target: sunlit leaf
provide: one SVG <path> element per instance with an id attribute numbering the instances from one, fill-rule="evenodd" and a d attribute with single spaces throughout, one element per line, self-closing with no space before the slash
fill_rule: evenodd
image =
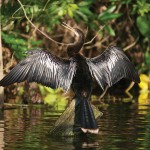
<path id="1" fill-rule="evenodd" d="M 26 32 L 29 32 L 30 28 L 29 22 L 28 24 L 27 22 L 26 28 Z"/>
<path id="2" fill-rule="evenodd" d="M 68 8 L 67 12 L 68 10 L 68 15 L 71 17 L 73 17 L 73 12 L 69 6 Z"/>
<path id="3" fill-rule="evenodd" d="M 69 7 L 71 7 L 73 11 L 79 8 L 78 7 L 76 4 L 69 4 Z"/>
<path id="4" fill-rule="evenodd" d="M 60 94 L 47 94 L 45 98 L 44 99 L 44 103 L 49 105 L 50 106 L 55 110 L 64 110 L 65 109 L 68 102 L 67 101 L 65 97 L 64 97 Z"/>
<path id="5" fill-rule="evenodd" d="M 44 85 L 43 87 L 40 83 L 38 86 L 39 86 L 40 94 L 41 92 L 42 96 L 46 95 L 46 91 L 44 87 Z"/>
<path id="6" fill-rule="evenodd" d="M 107 25 L 106 24 L 105 28 L 108 33 L 112 36 L 115 36 L 115 32 L 112 28 L 111 26 Z"/>
<path id="7" fill-rule="evenodd" d="M 104 12 L 112 13 L 116 8 L 116 6 L 114 5 L 112 6 L 111 6 Z"/>
<path id="8" fill-rule="evenodd" d="M 143 90 L 149 90 L 150 78 L 150 77 L 145 74 L 140 74 L 140 78 L 141 82 L 139 83 L 139 87 Z"/>
<path id="9" fill-rule="evenodd" d="M 63 16 L 64 14 L 64 10 L 60 9 L 62 10 L 59 10 L 58 14 L 59 16 Z"/>
<path id="10" fill-rule="evenodd" d="M 138 101 L 139 109 L 144 110 L 145 110 L 145 106 L 148 106 L 150 103 L 149 98 L 150 100 L 150 95 L 149 91 L 140 91 L 139 98 L 138 96 Z M 148 112 L 146 111 L 142 111 L 143 114 Z"/>
<path id="11" fill-rule="evenodd" d="M 92 0 L 88 0 L 90 1 L 81 1 L 79 4 L 79 6 L 83 7 L 88 6 L 94 1 Z"/>
<path id="12" fill-rule="evenodd" d="M 18 93 L 18 95 L 22 95 L 24 92 L 24 88 L 22 87 L 20 87 Z"/>
<path id="13" fill-rule="evenodd" d="M 149 98 L 150 99 L 150 94 L 149 91 L 140 91 L 140 93 L 138 98 L 138 108 L 139 108 L 139 110 L 143 110 L 143 111 L 140 112 L 141 114 L 146 114 L 147 113 L 147 111 L 144 111 L 144 110 L 146 110 L 146 107 L 148 107 L 148 105 L 150 104 Z M 148 108 L 147 108 L 148 109 Z"/>
<path id="14" fill-rule="evenodd" d="M 145 0 L 137 0 L 137 3 L 133 5 L 133 12 L 136 13 L 136 12 L 141 16 L 143 16 L 149 13 L 150 11 L 150 3 L 149 3 Z"/>
<path id="15" fill-rule="evenodd" d="M 33 9 L 35 13 L 41 10 L 39 8 L 36 4 L 35 6 L 34 4 Z"/>

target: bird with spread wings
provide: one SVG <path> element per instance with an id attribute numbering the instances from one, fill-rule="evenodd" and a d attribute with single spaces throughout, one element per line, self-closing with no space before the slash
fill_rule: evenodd
<path id="1" fill-rule="evenodd" d="M 70 59 L 64 59 L 57 56 L 43 49 L 37 49 L 31 50 L 26 52 L 27 56 L 26 58 L 18 63 L 0 82 L 0 86 L 7 86 L 16 82 L 22 82 L 24 81 L 41 83 L 43 85 L 50 87 L 54 89 L 59 88 L 63 88 L 65 92 L 72 88 L 75 94 L 76 106 L 80 106 L 79 109 L 78 114 L 80 117 L 80 125 L 81 129 L 84 133 L 88 132 L 93 133 L 98 133 L 98 126 L 95 119 L 90 103 L 90 99 L 92 88 L 92 82 L 93 82 L 92 78 L 95 78 L 98 83 L 104 91 L 107 86 L 110 87 L 117 82 L 123 78 L 127 78 L 135 82 L 139 83 L 140 81 L 138 74 L 133 65 L 125 54 L 122 49 L 117 47 L 113 46 L 108 47 L 102 54 L 96 57 L 92 58 L 86 58 L 82 55 L 79 52 L 84 45 L 85 37 L 83 33 L 80 29 L 71 27 L 66 24 L 62 24 L 67 28 L 73 32 L 74 32 L 76 38 L 75 42 L 71 44 L 67 47 L 67 52 Z"/>

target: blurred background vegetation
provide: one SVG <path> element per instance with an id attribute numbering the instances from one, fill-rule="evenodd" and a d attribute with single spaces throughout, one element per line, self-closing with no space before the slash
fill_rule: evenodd
<path id="1" fill-rule="evenodd" d="M 97 35 L 93 42 L 88 44 L 83 47 L 82 52 L 86 57 L 94 57 L 101 53 L 110 45 L 116 45 L 122 47 L 131 60 L 132 60 L 140 74 L 144 74 L 141 87 L 139 88 L 145 88 L 150 89 L 150 12 L 150 3 L 146 0 L 83 0 L 44 0 L 40 1 L 36 0 L 4 0 L 1 7 L 1 25 L 3 58 L 4 70 L 4 74 L 8 73 L 16 63 L 25 57 L 24 52 L 29 49 L 40 47 L 46 48 L 51 52 L 61 57 L 67 57 L 65 45 L 60 45 L 53 42 L 39 32 L 31 23 L 31 22 L 40 30 L 56 41 L 64 43 L 69 43 L 73 41 L 72 34 L 61 26 L 61 22 L 65 22 L 72 26 L 77 26 L 85 32 L 86 36 L 86 42 L 90 41 L 97 33 Z M 60 99 L 64 99 L 64 96 L 60 97 L 58 93 L 62 94 L 62 90 L 53 90 L 34 83 L 29 84 L 27 83 L 18 83 L 5 88 L 5 102 L 12 102 L 14 101 L 18 103 L 22 98 L 24 103 L 28 103 L 32 101 L 32 103 L 40 103 L 44 101 L 46 103 L 54 103 L 55 100 Z M 130 84 L 124 80 L 114 87 L 127 88 Z M 97 84 L 94 89 L 95 93 L 99 90 Z M 104 27 L 102 30 L 98 30 L 102 27 Z M 51 96 L 47 96 L 49 92 Z M 49 102 L 50 99 L 54 101 Z"/>

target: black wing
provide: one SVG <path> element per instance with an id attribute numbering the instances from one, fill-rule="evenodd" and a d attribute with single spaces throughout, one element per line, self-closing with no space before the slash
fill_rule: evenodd
<path id="1" fill-rule="evenodd" d="M 106 86 L 111 86 L 123 78 L 128 78 L 134 81 L 139 83 L 140 81 L 139 77 L 133 65 L 128 58 L 120 48 L 111 46 L 112 47 L 109 47 L 100 55 L 94 58 L 88 59 L 87 58 L 87 63 L 89 67 L 90 71 L 92 75 L 96 80 L 99 84 L 103 90 L 104 90 Z"/>
<path id="2" fill-rule="evenodd" d="M 62 87 L 63 89 L 67 91 L 69 89 L 72 82 L 73 77 L 76 71 L 76 64 L 72 59 L 68 60 L 60 58 L 56 56 L 45 50 L 39 49 L 35 50 L 27 51 L 28 57 L 24 60 L 23 60 L 12 69 L 9 74 L 6 75 L 0 82 L 0 86 L 6 86 L 12 84 L 16 82 L 21 82 L 26 80 L 29 82 L 36 82 L 49 87 L 54 88 Z"/>

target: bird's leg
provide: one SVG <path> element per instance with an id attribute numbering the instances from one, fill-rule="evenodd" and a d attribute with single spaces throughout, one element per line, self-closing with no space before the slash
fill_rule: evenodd
<path id="1" fill-rule="evenodd" d="M 109 87 L 110 86 L 106 86 L 105 90 L 103 92 L 100 96 L 98 100 L 101 102 L 102 99 L 106 93 Z"/>
<path id="2" fill-rule="evenodd" d="M 128 93 L 129 93 L 129 92 L 134 85 L 136 83 L 132 81 L 128 87 L 126 88 L 125 92 Z"/>

